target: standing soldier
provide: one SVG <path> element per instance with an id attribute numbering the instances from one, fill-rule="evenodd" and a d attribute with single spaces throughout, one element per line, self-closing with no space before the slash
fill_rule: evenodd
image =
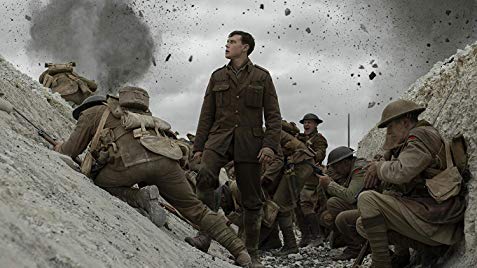
<path id="1" fill-rule="evenodd" d="M 339 231 L 346 236 L 346 240 L 348 245 L 341 255 L 334 258 L 336 260 L 347 260 L 357 257 L 361 249 L 364 239 L 355 232 L 355 223 L 358 217 L 358 214 L 356 209 L 357 197 L 364 187 L 364 181 L 365 167 L 368 163 L 365 159 L 354 157 L 354 150 L 345 146 L 340 146 L 331 151 L 328 156 L 328 161 L 327 166 L 342 180 L 335 180 L 327 176 L 319 176 L 320 186 L 324 188 L 331 197 L 327 201 L 327 209 L 326 213 L 330 215 L 329 220 L 325 225 L 329 226 L 335 231 Z M 348 231 L 348 226 L 354 230 Z M 354 214 L 349 213 L 350 210 L 354 211 Z"/>
<path id="2" fill-rule="evenodd" d="M 281 127 L 281 118 L 277 95 L 269 72 L 265 69 L 252 63 L 248 57 L 253 50 L 255 45 L 253 37 L 248 33 L 240 31 L 233 31 L 228 37 L 225 52 L 225 56 L 230 62 L 212 73 L 204 98 L 194 144 L 194 158 L 201 158 L 202 167 L 199 173 L 197 184 L 198 197 L 212 209 L 216 208 L 213 191 L 219 186 L 218 176 L 221 167 L 233 159 L 239 189 L 241 193 L 244 210 L 245 243 L 248 250 L 256 267 L 262 267 L 258 254 L 259 235 L 262 215 L 263 194 L 260 184 L 260 163 L 267 163 L 273 158 L 279 144 Z M 209 240 L 200 235 L 189 241 L 201 248 L 208 247 Z M 266 131 L 263 130 L 263 116 L 265 120 Z"/>
<path id="3" fill-rule="evenodd" d="M 398 256 L 406 256 L 409 263 L 409 247 L 426 252 L 435 254 L 430 262 L 422 265 L 430 265 L 438 259 L 438 254 L 442 253 L 439 246 L 456 244 L 462 237 L 462 221 L 465 210 L 465 204 L 460 191 L 460 187 L 455 187 L 454 180 L 462 179 L 458 173 L 449 172 L 446 168 L 451 168 L 453 164 L 452 156 L 448 144 L 434 127 L 426 121 L 418 119 L 418 115 L 426 109 L 406 100 L 397 100 L 387 105 L 383 111 L 381 120 L 378 124 L 378 128 L 386 128 L 386 147 L 394 148 L 390 158 L 372 162 L 368 165 L 365 182 L 365 186 L 372 189 L 379 183 L 384 184 L 384 190 L 382 194 L 372 190 L 361 193 L 358 198 L 358 207 L 360 215 L 356 223 L 358 231 L 362 236 L 368 239 L 372 253 L 372 267 L 392 267 L 388 246 L 391 242 L 401 249 L 405 248 L 407 252 L 396 252 Z M 434 181 L 440 182 L 435 185 Z"/>
<path id="4" fill-rule="evenodd" d="M 313 242 L 314 245 L 320 245 L 322 242 L 322 236 L 318 220 L 318 216 L 315 212 L 315 207 L 319 200 L 326 200 L 324 196 L 319 196 L 321 191 L 317 190 L 319 182 L 316 176 L 312 175 L 305 181 L 305 185 L 300 195 L 300 206 L 296 210 L 299 228 L 302 233 L 302 239 L 299 245 L 301 248 Z M 304 128 L 304 133 L 297 134 L 297 138 L 315 153 L 315 164 L 320 165 L 326 156 L 327 141 L 317 130 L 318 125 L 323 122 L 317 115 L 311 113 L 307 113 L 300 122 Z"/>
<path id="5" fill-rule="evenodd" d="M 245 266 L 251 265 L 251 260 L 243 243 L 227 225 L 225 218 L 210 210 L 196 197 L 188 183 L 178 161 L 182 158 L 182 150 L 169 138 L 164 133 L 170 129 L 170 125 L 157 117 L 153 117 L 149 111 L 149 95 L 144 89 L 133 87 L 124 87 L 119 92 L 119 101 L 106 104 L 100 101 L 85 106 L 80 110 L 75 110 L 75 114 L 79 116 L 76 128 L 66 142 L 56 144 L 55 150 L 66 155 L 75 157 L 82 153 L 90 143 L 89 149 L 81 168 L 84 173 L 89 175 L 91 170 L 91 162 L 87 160 L 93 158 L 96 162 L 96 167 L 93 171 L 95 184 L 110 192 L 127 191 L 135 184 L 155 185 L 160 191 L 162 196 L 185 217 L 230 251 L 235 256 L 237 264 Z"/>

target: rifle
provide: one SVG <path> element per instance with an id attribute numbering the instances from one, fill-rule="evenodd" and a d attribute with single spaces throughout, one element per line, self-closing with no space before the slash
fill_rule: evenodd
<path id="1" fill-rule="evenodd" d="M 50 135 L 44 130 L 41 128 L 37 126 L 32 122 L 24 115 L 17 109 L 14 107 L 13 106 L 13 110 L 19 115 L 32 126 L 37 130 L 37 134 L 46 141 L 53 146 L 56 146 L 58 143 L 55 138 Z M 81 166 L 81 158 L 80 160 L 78 156 L 74 157 L 76 158 L 72 158 L 74 162 L 80 166 Z"/>
<path id="2" fill-rule="evenodd" d="M 168 204 L 161 202 L 159 202 L 160 206 L 162 207 L 179 218 L 183 221 L 185 222 L 194 228 L 194 229 L 199 230 L 200 230 L 200 227 L 192 223 L 179 213 L 175 208 Z"/>
<path id="3" fill-rule="evenodd" d="M 364 259 L 367 254 L 369 246 L 369 241 L 366 241 L 361 250 L 359 254 L 355 260 L 352 266 L 352 268 L 359 268 L 362 263 Z"/>

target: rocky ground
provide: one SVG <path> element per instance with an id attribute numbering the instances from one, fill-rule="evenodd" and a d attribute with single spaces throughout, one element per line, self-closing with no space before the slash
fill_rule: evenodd
<path id="1" fill-rule="evenodd" d="M 317 247 L 310 247 L 301 248 L 299 253 L 295 254 L 291 254 L 285 257 L 275 257 L 273 253 L 269 252 L 263 253 L 263 261 L 264 265 L 268 268 L 286 268 L 290 267 L 294 268 L 309 267 L 319 267 L 336 268 L 351 267 L 354 260 L 344 261 L 334 261 L 330 258 L 333 256 L 339 255 L 343 249 L 330 249 L 329 245 L 330 244 L 326 242 L 323 246 Z"/>

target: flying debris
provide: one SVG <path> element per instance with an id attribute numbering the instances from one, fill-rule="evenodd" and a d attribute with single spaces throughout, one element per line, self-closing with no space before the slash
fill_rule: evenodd
<path id="1" fill-rule="evenodd" d="M 367 33 L 368 33 L 368 32 L 364 24 L 360 24 L 360 29 Z"/>
<path id="2" fill-rule="evenodd" d="M 372 80 L 376 77 L 376 74 L 373 72 L 372 71 L 369 75 L 369 79 Z"/>
<path id="3" fill-rule="evenodd" d="M 286 8 L 285 11 L 285 16 L 287 16 L 291 14 L 291 10 L 288 8 Z"/>
<path id="4" fill-rule="evenodd" d="M 171 54 L 168 54 L 168 55 L 165 60 L 166 62 L 169 61 L 170 57 L 171 59 Z"/>
<path id="5" fill-rule="evenodd" d="M 311 33 L 311 30 L 308 26 L 305 31 L 308 33 Z"/>
<path id="6" fill-rule="evenodd" d="M 190 62 L 192 62 L 193 58 L 193 56 L 191 55 L 188 60 Z"/>
<path id="7" fill-rule="evenodd" d="M 376 104 L 377 103 L 373 101 L 368 103 L 368 108 L 371 108 L 375 106 Z"/>

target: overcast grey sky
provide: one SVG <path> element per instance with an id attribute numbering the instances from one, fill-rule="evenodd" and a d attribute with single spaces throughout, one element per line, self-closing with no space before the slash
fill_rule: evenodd
<path id="1" fill-rule="evenodd" d="M 170 122 L 182 135 L 195 130 L 206 85 L 212 72 L 227 63 L 224 57 L 224 45 L 229 32 L 238 29 L 250 32 L 256 38 L 256 48 L 250 57 L 253 62 L 268 69 L 271 73 L 277 90 L 284 119 L 298 121 L 305 113 L 312 112 L 318 114 L 325 122 L 318 128 L 328 140 L 331 148 L 346 144 L 346 115 L 351 112 L 351 143 L 354 148 L 363 135 L 377 122 L 385 105 L 405 91 L 416 79 L 427 72 L 434 63 L 451 55 L 458 49 L 477 40 L 477 0 L 382 0 L 362 1 L 358 0 L 302 1 L 168 1 L 162 4 L 157 1 L 129 1 L 134 12 L 149 28 L 155 44 L 154 56 L 157 66 L 151 65 L 142 78 L 129 83 L 145 87 L 152 93 L 151 107 L 154 114 Z M 36 80 L 43 70 L 42 66 L 45 61 L 54 61 L 59 59 L 40 51 L 29 51 L 30 29 L 38 11 L 45 7 L 46 1 L 25 1 L 3 0 L 0 21 L 0 54 Z M 79 73 L 97 79 L 97 70 L 82 67 L 81 61 L 88 62 L 87 56 L 83 59 L 76 59 Z M 86 24 L 95 25 L 95 14 L 87 14 Z M 71 23 L 70 18 L 65 17 L 64 24 Z M 370 80 L 371 71 L 377 76 Z M 286 8 L 291 13 L 286 16 Z M 76 0 L 87 2 L 94 0 Z"/>

